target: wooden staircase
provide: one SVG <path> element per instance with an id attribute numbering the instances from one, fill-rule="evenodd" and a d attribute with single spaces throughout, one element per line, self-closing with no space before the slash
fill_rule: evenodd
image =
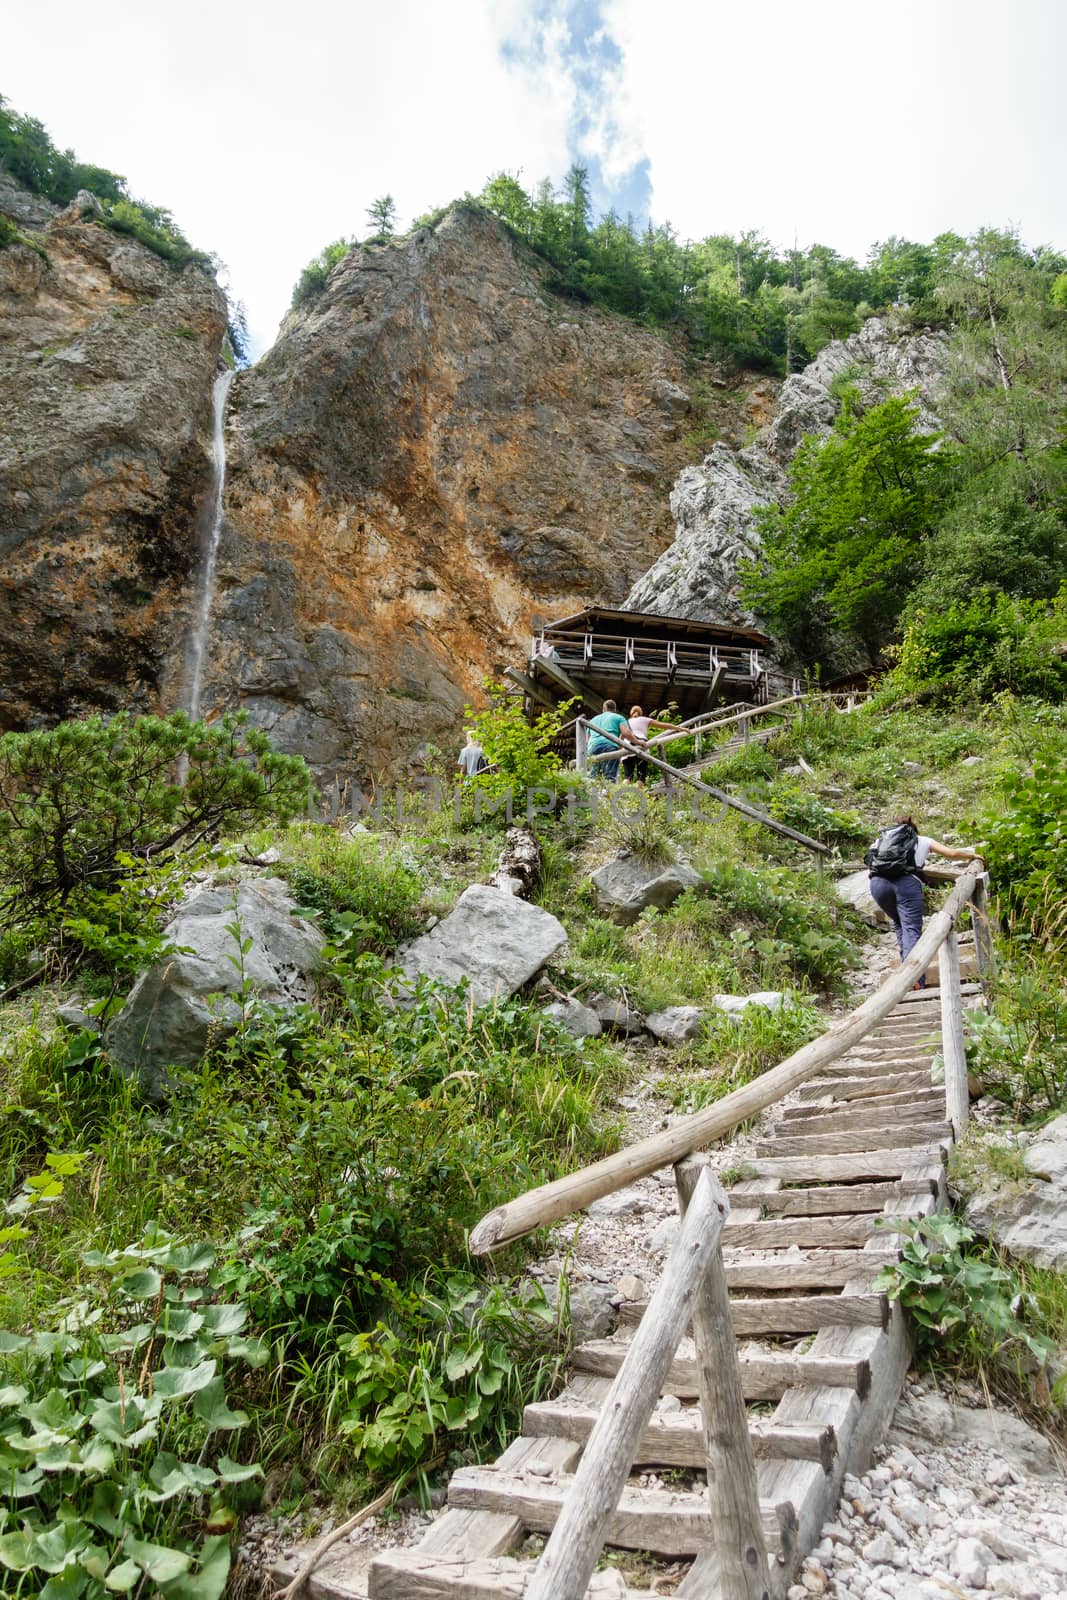
<path id="1" fill-rule="evenodd" d="M 760 1517 L 770 1563 L 771 1595 L 783 1597 L 800 1558 L 815 1544 L 838 1499 L 843 1474 L 864 1471 L 896 1404 L 910 1356 L 900 1310 L 873 1286 L 880 1269 L 899 1254 L 893 1220 L 928 1213 L 944 1203 L 944 1159 L 953 1133 L 945 1120 L 945 1090 L 932 1082 L 931 1065 L 939 1046 L 940 992 L 933 988 L 908 995 L 863 1041 L 799 1089 L 796 1103 L 782 1109 L 740 1180 L 729 1189 L 731 1209 L 722 1232 L 722 1252 L 757 1475 Z M 370 1567 L 370 1600 L 520 1600 L 536 1561 L 514 1554 L 528 1535 L 553 1528 L 580 1458 L 645 1306 L 624 1304 L 616 1336 L 577 1347 L 569 1385 L 556 1400 L 526 1407 L 523 1433 L 493 1465 L 460 1469 L 450 1480 L 447 1508 L 418 1547 L 381 1554 Z M 680 1597 L 717 1594 L 704 1466 L 707 1462 L 695 1353 L 684 1339 L 639 1446 L 636 1463 L 659 1479 L 649 1487 L 632 1474 L 607 1529 L 607 1545 L 692 1563 L 675 1591 Z M 629 1588 L 618 1570 L 595 1572 L 587 1596 L 636 1600 L 650 1591 Z M 344 1597 L 339 1572 L 327 1566 L 309 1582 L 312 1595 Z M 962 984 L 965 1003 L 979 1003 L 979 985 Z"/>

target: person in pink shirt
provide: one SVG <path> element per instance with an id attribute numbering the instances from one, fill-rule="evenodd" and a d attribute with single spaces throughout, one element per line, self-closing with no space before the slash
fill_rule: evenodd
<path id="1" fill-rule="evenodd" d="M 652 729 L 670 730 L 674 725 L 645 715 L 640 705 L 636 705 L 631 708 L 628 720 L 629 729 L 634 738 L 642 747 L 646 745 Z M 639 754 L 625 756 L 622 766 L 624 778 L 634 781 L 643 781 L 647 769 L 646 764 Z"/>

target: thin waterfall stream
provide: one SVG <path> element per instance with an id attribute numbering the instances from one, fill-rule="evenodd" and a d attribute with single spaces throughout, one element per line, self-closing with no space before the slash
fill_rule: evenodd
<path id="1" fill-rule="evenodd" d="M 227 369 L 216 377 L 213 388 L 212 476 L 210 490 L 205 499 L 200 518 L 200 581 L 194 624 L 187 651 L 185 703 L 190 717 L 195 721 L 199 716 L 209 626 L 214 597 L 217 560 L 223 517 L 223 498 L 226 472 L 225 421 L 226 402 L 235 372 Z"/>

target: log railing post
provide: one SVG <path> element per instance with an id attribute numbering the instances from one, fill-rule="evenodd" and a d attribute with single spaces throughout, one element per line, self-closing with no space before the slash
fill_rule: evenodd
<path id="1" fill-rule="evenodd" d="M 983 989 L 988 993 L 996 978 L 996 963 L 988 901 L 988 874 L 983 874 L 976 882 L 971 904 L 971 918 L 974 935 L 975 955 L 979 978 L 983 985 Z"/>
<path id="2" fill-rule="evenodd" d="M 942 1041 L 945 1080 L 946 1120 L 951 1123 L 957 1141 L 962 1137 L 967 1127 L 969 1112 L 968 1079 L 962 1017 L 962 998 L 960 990 L 960 967 L 957 935 L 954 926 L 948 933 L 939 949 L 939 977 Z"/>
<path id="3" fill-rule="evenodd" d="M 588 743 L 585 719 L 580 715 L 576 718 L 575 725 L 576 753 L 576 771 L 583 774 L 587 769 L 587 755 Z"/>
<path id="4" fill-rule="evenodd" d="M 548 1541 L 524 1593 L 525 1600 L 583 1600 L 643 1434 L 693 1310 L 694 1298 L 713 1258 L 719 1257 L 719 1240 L 730 1203 L 709 1170 L 696 1187 L 658 1285 L 606 1397 Z"/>
<path id="5" fill-rule="evenodd" d="M 769 1600 L 769 1572 L 760 1514 L 756 1469 L 737 1357 L 737 1345 L 731 1318 L 728 1289 L 721 1251 L 716 1249 L 692 1304 L 692 1319 L 706 1450 L 710 1516 L 719 1571 L 718 1600 Z M 684 1215 L 702 1173 L 710 1171 L 706 1154 L 689 1157 L 674 1167 L 681 1211 Z"/>

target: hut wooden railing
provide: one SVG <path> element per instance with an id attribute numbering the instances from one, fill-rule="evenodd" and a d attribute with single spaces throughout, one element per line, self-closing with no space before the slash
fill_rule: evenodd
<path id="1" fill-rule="evenodd" d="M 967 1125 L 968 1094 L 956 924 L 969 906 L 979 974 L 987 984 L 994 974 L 985 874 L 974 867 L 960 875 L 944 907 L 932 916 L 910 955 L 866 1001 L 768 1073 L 668 1129 L 570 1175 L 530 1191 L 488 1213 L 472 1230 L 469 1246 L 475 1255 L 489 1252 L 584 1208 L 595 1200 L 673 1163 L 685 1216 L 661 1280 L 589 1438 L 570 1492 L 526 1592 L 527 1600 L 581 1600 L 600 1553 L 610 1517 L 617 1506 L 644 1429 L 685 1326 L 692 1321 L 698 1356 L 715 1547 L 719 1573 L 718 1600 L 753 1600 L 768 1593 L 767 1560 L 720 1243 L 728 1202 L 710 1173 L 694 1164 L 695 1154 L 782 1098 L 863 1040 L 913 988 L 935 955 L 939 960 L 940 1018 L 945 1075 L 946 1117 L 958 1139 Z"/>
<path id="2" fill-rule="evenodd" d="M 600 665 L 622 670 L 627 676 L 639 668 L 643 677 L 652 674 L 669 682 L 680 674 L 707 677 L 720 672 L 754 681 L 764 672 L 759 650 L 747 647 L 720 645 L 690 645 L 674 640 L 567 630 L 545 629 L 532 640 L 531 658 L 550 657 L 553 652 L 561 665 L 585 668 Z"/>

